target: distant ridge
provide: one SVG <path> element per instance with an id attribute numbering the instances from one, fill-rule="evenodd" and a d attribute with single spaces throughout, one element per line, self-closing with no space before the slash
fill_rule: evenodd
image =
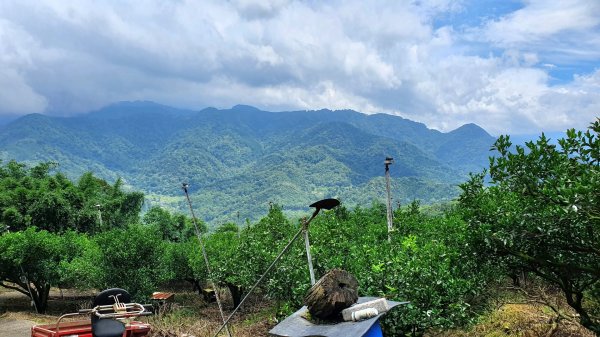
<path id="1" fill-rule="evenodd" d="M 160 204 L 173 208 L 182 208 L 180 184 L 184 181 L 191 183 L 197 208 L 205 219 L 216 222 L 236 221 L 238 211 L 242 218 L 253 218 L 264 213 L 269 201 L 278 203 L 288 210 L 304 210 L 311 201 L 326 197 L 339 197 L 349 206 L 383 200 L 383 158 L 393 156 L 395 161 L 391 168 L 394 200 L 404 203 L 416 198 L 426 202 L 449 200 L 457 195 L 457 184 L 465 180 L 469 171 L 478 171 L 485 166 L 494 138 L 475 124 L 468 124 L 447 133 L 429 129 L 423 124 L 387 114 L 366 115 L 352 110 L 332 110 L 268 112 L 246 105 L 237 105 L 229 109 L 208 108 L 198 111 L 175 108 L 147 101 L 115 103 L 87 114 L 64 118 L 36 115 L 23 116 L 0 129 L 0 159 L 5 162 L 12 159 L 29 163 L 51 160 L 60 163 L 60 169 L 75 179 L 88 170 L 111 181 L 121 176 L 128 185 L 147 194 L 147 205 Z"/>

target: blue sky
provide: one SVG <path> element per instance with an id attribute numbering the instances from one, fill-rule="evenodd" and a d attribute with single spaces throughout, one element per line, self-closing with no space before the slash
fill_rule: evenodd
<path id="1" fill-rule="evenodd" d="M 114 1 L 5 0 L 0 3 L 0 118 L 36 113 L 64 116 L 88 112 L 116 101 L 131 100 L 148 100 L 183 108 L 201 109 L 209 106 L 224 108 L 246 103 L 270 111 L 305 109 L 352 109 L 366 113 L 389 113 L 422 122 L 432 128 L 448 131 L 467 123 L 476 123 L 493 134 L 527 134 L 565 130 L 572 127 L 582 129 L 600 115 L 600 0 L 525 1 L 502 0 L 324 1 L 258 0 L 203 1 L 182 0 Z"/>

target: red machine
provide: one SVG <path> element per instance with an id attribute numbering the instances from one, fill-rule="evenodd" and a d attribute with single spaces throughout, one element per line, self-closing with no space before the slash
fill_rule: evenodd
<path id="1" fill-rule="evenodd" d="M 124 322 L 125 320 L 152 314 L 143 305 L 136 303 L 131 303 L 129 293 L 123 289 L 113 288 L 104 291 L 97 295 L 93 303 L 94 307 L 91 309 L 84 309 L 74 313 L 65 314 L 60 317 L 55 324 L 42 325 L 32 326 L 31 333 L 31 337 L 146 337 L 151 329 L 149 324 L 137 321 L 132 321 Z M 89 315 L 91 320 L 87 320 L 72 322 L 61 322 L 64 318 L 79 315 Z"/>

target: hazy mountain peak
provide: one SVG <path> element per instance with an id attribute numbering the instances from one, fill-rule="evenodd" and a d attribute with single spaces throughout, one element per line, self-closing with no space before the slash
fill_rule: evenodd
<path id="1" fill-rule="evenodd" d="M 239 104 L 234 106 L 230 109 L 233 111 L 248 112 L 254 112 L 261 111 L 261 110 L 255 107 L 248 105 Z"/>
<path id="2" fill-rule="evenodd" d="M 151 107 L 166 107 L 168 106 L 164 105 L 151 101 L 145 100 L 138 100 L 134 101 L 121 101 L 111 104 L 110 104 L 103 108 L 101 109 L 114 108 L 130 108 Z"/>
<path id="3" fill-rule="evenodd" d="M 449 134 L 471 136 L 488 137 L 493 138 L 489 133 L 482 128 L 476 124 L 472 123 L 467 123 L 452 131 Z"/>

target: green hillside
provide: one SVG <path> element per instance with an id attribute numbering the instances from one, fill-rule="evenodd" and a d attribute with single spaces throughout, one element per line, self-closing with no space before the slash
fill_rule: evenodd
<path id="1" fill-rule="evenodd" d="M 391 169 L 394 200 L 404 204 L 416 197 L 426 203 L 448 200 L 457 195 L 456 184 L 465 180 L 468 173 L 485 166 L 493 138 L 477 125 L 470 124 L 448 133 L 428 129 L 425 125 L 394 116 L 383 114 L 367 115 L 348 110 L 340 111 L 321 110 L 317 111 L 269 112 L 246 106 L 238 106 L 224 110 L 209 108 L 199 111 L 177 109 L 149 102 L 121 102 L 87 114 L 68 118 L 51 117 L 37 114 L 25 116 L 0 128 L 0 160 L 7 161 L 13 159 L 23 162 L 54 161 L 60 164 L 59 169 L 75 179 L 88 170 L 109 181 L 121 176 L 129 187 L 146 192 L 148 206 L 159 203 L 172 208 L 185 210 L 180 186 L 183 181 L 190 183 L 194 204 L 202 218 L 214 223 L 255 217 L 265 212 L 269 202 L 277 203 L 293 214 L 305 214 L 311 200 L 327 197 L 338 197 L 350 204 L 369 204 L 384 197 L 383 158 L 393 156 L 396 160 Z"/>

